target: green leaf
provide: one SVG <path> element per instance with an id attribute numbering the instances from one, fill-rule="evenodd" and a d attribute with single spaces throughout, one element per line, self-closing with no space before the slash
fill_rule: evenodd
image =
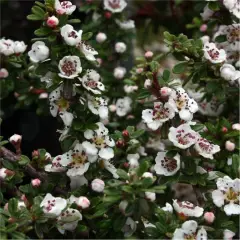
<path id="1" fill-rule="evenodd" d="M 117 232 L 121 230 L 125 224 L 126 222 L 126 218 L 128 218 L 123 215 L 119 215 L 113 222 L 113 228 L 115 232 Z"/>
<path id="2" fill-rule="evenodd" d="M 49 42 L 54 42 L 56 39 L 56 35 L 53 34 L 49 36 L 48 39 Z"/>
<path id="3" fill-rule="evenodd" d="M 132 192 L 134 191 L 132 187 L 128 185 L 125 185 L 121 187 L 122 191 L 130 193 L 134 193 Z"/>
<path id="4" fill-rule="evenodd" d="M 152 188 L 146 190 L 149 192 L 153 192 L 158 193 L 160 194 L 165 192 L 163 191 L 167 188 L 166 187 L 165 185 L 158 185 L 160 186 L 156 186 Z"/>
<path id="5" fill-rule="evenodd" d="M 232 169 L 235 176 L 236 177 L 238 177 L 240 163 L 240 159 L 239 155 L 235 154 L 232 156 Z"/>
<path id="6" fill-rule="evenodd" d="M 31 14 L 27 16 L 27 19 L 33 21 L 38 21 L 42 20 L 42 17 L 32 14 Z"/>
<path id="7" fill-rule="evenodd" d="M 10 162 L 10 161 L 3 159 L 2 162 L 4 167 L 10 170 L 14 170 L 15 168 L 13 164 L 13 163 Z"/>
<path id="8" fill-rule="evenodd" d="M 109 210 L 107 208 L 103 208 L 101 209 L 100 209 L 94 213 L 92 217 L 93 217 L 93 218 L 102 216 Z"/>
<path id="9" fill-rule="evenodd" d="M 24 193 L 30 193 L 31 192 L 31 188 L 29 184 L 25 184 L 27 185 L 21 185 L 19 188 L 20 191 Z"/>
<path id="10" fill-rule="evenodd" d="M 45 5 L 43 3 L 36 1 L 35 0 L 35 4 L 43 8 L 45 8 Z"/>
<path id="11" fill-rule="evenodd" d="M 210 1 L 208 4 L 208 8 L 212 10 L 213 11 L 218 11 L 220 8 L 219 3 L 216 1 Z"/>
<path id="12" fill-rule="evenodd" d="M 12 239 L 20 239 L 24 240 L 27 239 L 25 234 L 21 232 L 13 232 L 11 233 Z"/>
<path id="13" fill-rule="evenodd" d="M 2 146 L 8 143 L 10 141 L 5 140 L 0 142 L 0 146 Z"/>
<path id="14" fill-rule="evenodd" d="M 44 149 L 38 149 L 39 154 L 40 158 L 40 160 L 45 160 L 46 150 Z"/>
<path id="15" fill-rule="evenodd" d="M 79 23 L 82 21 L 79 19 L 71 19 L 67 21 L 69 22 L 68 23 L 72 24 Z"/>
<path id="16" fill-rule="evenodd" d="M 220 35 L 215 38 L 215 42 L 220 43 L 228 41 L 227 40 L 227 39 L 226 35 Z"/>
<path id="17" fill-rule="evenodd" d="M 45 36 L 51 33 L 53 31 L 49 28 L 45 27 L 42 27 L 34 31 L 34 34 L 37 36 L 42 37 L 40 36 Z"/>
<path id="18" fill-rule="evenodd" d="M 178 74 L 182 73 L 186 71 L 187 63 L 189 62 L 185 61 L 182 61 L 184 62 L 179 62 L 181 63 L 176 64 L 172 70 L 172 71 L 174 74 Z"/>
<path id="19" fill-rule="evenodd" d="M 35 223 L 34 228 L 37 235 L 39 239 L 43 239 L 44 238 L 43 231 L 40 224 Z"/>
<path id="20" fill-rule="evenodd" d="M 117 169 L 117 174 L 119 175 L 120 179 L 129 180 L 129 176 L 128 175 L 126 171 L 125 173 L 125 171 L 121 169 Z"/>
<path id="21" fill-rule="evenodd" d="M 144 99 L 150 96 L 152 94 L 148 91 L 150 90 L 144 89 L 142 90 L 141 90 L 137 98 L 137 99 L 141 100 L 139 99 Z"/>
<path id="22" fill-rule="evenodd" d="M 30 160 L 27 156 L 23 155 L 21 155 L 20 160 L 18 162 L 19 165 L 27 165 L 30 161 Z"/>
<path id="23" fill-rule="evenodd" d="M 165 82 L 168 82 L 170 77 L 170 71 L 167 69 L 165 69 L 163 73 L 163 78 Z"/>
<path id="24" fill-rule="evenodd" d="M 93 33 L 91 32 L 86 32 L 88 33 L 84 33 L 82 36 L 82 40 L 85 41 L 89 40 L 93 35 Z"/>
<path id="25" fill-rule="evenodd" d="M 150 64 L 151 71 L 153 72 L 157 72 L 160 66 L 158 62 L 154 61 L 153 60 Z"/>
<path id="26" fill-rule="evenodd" d="M 145 130 L 144 129 L 140 129 L 134 132 L 135 133 L 130 134 L 130 137 L 135 139 L 139 137 L 145 133 Z"/>
<path id="27" fill-rule="evenodd" d="M 167 230 L 165 221 L 164 223 L 158 222 L 157 221 L 156 226 L 160 233 L 165 233 Z"/>
<path id="28" fill-rule="evenodd" d="M 147 172 L 147 171 L 149 167 L 149 163 L 147 161 L 143 161 L 140 165 L 137 170 L 137 176 L 141 177 L 143 174 L 143 173 Z"/>
<path id="29" fill-rule="evenodd" d="M 16 212 L 17 214 L 18 206 L 18 200 L 14 198 L 11 198 L 8 203 L 8 209 L 9 213 L 13 216 L 15 216 Z"/>
<path id="30" fill-rule="evenodd" d="M 33 6 L 32 9 L 31 9 L 34 14 L 40 17 L 41 17 L 42 20 L 44 20 L 45 12 L 41 7 L 37 6 Z"/>
<path id="31" fill-rule="evenodd" d="M 7 232 L 11 232 L 15 230 L 16 230 L 19 225 L 20 224 L 14 223 L 9 225 L 8 225 L 6 230 Z"/>

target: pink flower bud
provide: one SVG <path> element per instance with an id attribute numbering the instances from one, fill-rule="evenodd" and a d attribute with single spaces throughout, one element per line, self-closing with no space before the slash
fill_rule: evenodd
<path id="1" fill-rule="evenodd" d="M 136 71 L 137 74 L 141 74 L 142 73 L 144 69 L 142 68 L 137 68 Z"/>
<path id="2" fill-rule="evenodd" d="M 152 81 L 150 79 L 146 79 L 144 83 L 144 88 L 148 89 L 149 88 L 152 86 Z"/>
<path id="3" fill-rule="evenodd" d="M 149 51 L 148 50 L 145 54 L 145 58 L 152 58 L 153 56 L 153 52 Z"/>
<path id="4" fill-rule="evenodd" d="M 145 192 L 145 198 L 150 201 L 153 202 L 156 200 L 156 194 L 153 192 Z"/>
<path id="5" fill-rule="evenodd" d="M 213 212 L 205 212 L 204 217 L 205 221 L 209 223 L 213 223 L 214 219 L 215 221 L 215 216 Z"/>
<path id="6" fill-rule="evenodd" d="M 224 133 L 228 132 L 228 129 L 226 127 L 222 127 L 222 132 Z"/>
<path id="7" fill-rule="evenodd" d="M 226 141 L 225 144 L 225 146 L 226 150 L 230 151 L 234 151 L 235 149 L 235 144 L 234 143 L 230 141 Z"/>
<path id="8" fill-rule="evenodd" d="M 55 28 L 59 23 L 59 21 L 57 17 L 53 16 L 49 17 L 48 17 L 47 21 L 47 25 L 52 28 Z"/>
<path id="9" fill-rule="evenodd" d="M 170 95 L 172 91 L 171 88 L 165 87 L 164 87 L 160 89 L 160 92 L 161 96 L 165 97 Z"/>
<path id="10" fill-rule="evenodd" d="M 233 123 L 232 128 L 233 130 L 237 130 L 240 131 L 240 124 L 238 123 L 234 124 Z"/>
<path id="11" fill-rule="evenodd" d="M 39 99 L 47 99 L 48 97 L 48 93 L 44 92 L 45 93 L 41 93 L 39 96 Z"/>
<path id="12" fill-rule="evenodd" d="M 98 63 L 97 67 L 100 67 L 102 64 L 103 60 L 101 58 L 97 58 L 96 60 Z"/>
<path id="13" fill-rule="evenodd" d="M 22 136 L 17 134 L 15 134 L 11 136 L 9 140 L 12 144 L 20 143 L 22 139 Z"/>
<path id="14" fill-rule="evenodd" d="M 203 32 L 205 32 L 207 29 L 208 28 L 206 24 L 202 24 L 200 27 L 200 31 Z"/>
<path id="15" fill-rule="evenodd" d="M 90 205 L 90 200 L 89 202 L 88 198 L 84 197 L 79 197 L 78 202 L 77 200 L 77 205 L 83 209 L 85 209 L 89 207 Z"/>
<path id="16" fill-rule="evenodd" d="M 3 68 L 1 69 L 0 70 L 0 78 L 7 78 L 9 75 L 8 71 L 6 70 L 8 69 Z"/>
<path id="17" fill-rule="evenodd" d="M 35 180 L 34 178 L 31 182 L 32 186 L 35 187 L 39 187 L 41 184 L 41 180 L 37 178 Z"/>
<path id="18" fill-rule="evenodd" d="M 115 112 L 116 110 L 116 105 L 113 104 L 109 106 L 109 109 L 111 112 Z"/>
<path id="19" fill-rule="evenodd" d="M 99 43 L 103 43 L 107 38 L 106 34 L 101 32 L 97 34 L 96 37 L 96 41 Z"/>
<path id="20" fill-rule="evenodd" d="M 98 192 L 103 192 L 104 190 L 105 185 L 104 181 L 103 181 L 100 179 L 94 179 L 91 184 L 91 187 L 93 191 Z"/>

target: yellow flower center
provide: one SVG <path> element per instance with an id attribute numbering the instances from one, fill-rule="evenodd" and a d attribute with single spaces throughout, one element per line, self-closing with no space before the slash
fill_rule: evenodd
<path id="1" fill-rule="evenodd" d="M 73 165 L 80 164 L 84 164 L 87 160 L 87 155 L 86 155 L 82 153 L 83 154 L 74 154 L 72 157 L 72 163 Z"/>
<path id="2" fill-rule="evenodd" d="M 62 98 L 60 98 L 57 102 L 57 104 L 59 108 L 60 111 L 65 110 L 69 108 L 69 103 L 66 99 Z"/>
<path id="3" fill-rule="evenodd" d="M 239 193 L 233 191 L 231 187 L 228 192 L 226 194 L 226 200 L 229 201 L 235 201 L 233 202 L 237 201 L 238 203 L 238 197 Z"/>

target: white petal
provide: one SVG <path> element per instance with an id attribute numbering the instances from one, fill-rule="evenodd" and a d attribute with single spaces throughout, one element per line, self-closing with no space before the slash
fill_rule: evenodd
<path id="1" fill-rule="evenodd" d="M 98 151 L 98 150 L 95 145 L 96 144 L 93 144 L 87 141 L 84 141 L 82 144 L 83 147 L 87 154 L 93 155 L 97 155 Z"/>
<path id="2" fill-rule="evenodd" d="M 84 133 L 84 137 L 87 139 L 92 139 L 94 137 L 94 133 L 93 130 L 86 130 Z"/>
<path id="3" fill-rule="evenodd" d="M 221 207 L 224 205 L 224 196 L 222 192 L 218 190 L 214 190 L 212 193 L 212 197 L 213 201 L 216 206 Z"/>
<path id="4" fill-rule="evenodd" d="M 228 215 L 236 215 L 234 214 L 239 215 L 240 213 L 240 205 L 238 204 L 230 203 L 224 206 L 224 210 L 226 214 L 226 215 L 230 216 Z"/>
<path id="5" fill-rule="evenodd" d="M 114 152 L 112 148 L 108 148 L 109 147 L 105 148 L 102 148 L 99 152 L 99 156 L 104 159 L 108 160 L 114 157 Z"/>

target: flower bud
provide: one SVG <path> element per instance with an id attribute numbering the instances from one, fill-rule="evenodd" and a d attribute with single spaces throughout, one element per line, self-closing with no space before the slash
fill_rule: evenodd
<path id="1" fill-rule="evenodd" d="M 39 187 L 41 184 L 41 180 L 37 178 L 35 180 L 34 178 L 31 182 L 32 186 L 35 187 Z"/>
<path id="2" fill-rule="evenodd" d="M 203 32 L 205 32 L 207 29 L 208 28 L 206 24 L 202 24 L 200 27 L 200 31 Z"/>
<path id="3" fill-rule="evenodd" d="M 104 15 L 106 19 L 110 19 L 112 15 L 112 13 L 107 11 L 107 12 L 104 13 Z"/>
<path id="4" fill-rule="evenodd" d="M 227 133 L 228 131 L 229 130 L 225 127 L 222 127 L 222 131 L 223 133 Z"/>
<path id="5" fill-rule="evenodd" d="M 123 137 L 127 137 L 125 138 L 129 137 L 129 132 L 127 130 L 123 130 L 122 133 Z"/>
<path id="6" fill-rule="evenodd" d="M 121 212 L 121 213 L 125 215 L 125 211 L 128 205 L 128 202 L 126 200 L 122 200 L 124 201 L 121 201 L 119 205 L 119 209 Z"/>
<path id="7" fill-rule="evenodd" d="M 152 202 L 156 200 L 156 194 L 153 192 L 145 192 L 145 198 L 150 201 Z"/>
<path id="8" fill-rule="evenodd" d="M 215 216 L 213 212 L 205 212 L 204 214 L 204 218 L 207 223 L 213 223 L 214 219 L 215 221 Z"/>
<path id="9" fill-rule="evenodd" d="M 5 179 L 7 176 L 6 170 L 8 169 L 4 168 L 1 168 L 0 171 L 0 178 Z"/>
<path id="10" fill-rule="evenodd" d="M 9 75 L 8 71 L 6 70 L 8 69 L 2 68 L 0 70 L 0 78 L 7 78 Z"/>
<path id="11" fill-rule="evenodd" d="M 149 178 L 153 179 L 153 174 L 149 172 L 145 172 L 142 176 L 144 178 Z"/>
<path id="12" fill-rule="evenodd" d="M 123 139 L 119 139 L 116 143 L 116 147 L 121 148 L 125 146 L 125 141 Z"/>
<path id="13" fill-rule="evenodd" d="M 11 136 L 9 140 L 9 141 L 14 145 L 21 143 L 22 137 L 21 135 L 15 134 Z"/>
<path id="14" fill-rule="evenodd" d="M 102 64 L 103 60 L 101 58 L 97 58 L 96 61 L 98 62 L 97 67 L 100 67 Z"/>
<path id="15" fill-rule="evenodd" d="M 240 131 L 240 124 L 238 123 L 234 124 L 233 123 L 232 128 L 233 130 L 237 130 Z"/>
<path id="16" fill-rule="evenodd" d="M 85 209 L 89 207 L 90 205 L 90 200 L 89 202 L 88 198 L 84 197 L 79 197 L 78 202 L 77 200 L 77 205 L 83 209 Z"/>
<path id="17" fill-rule="evenodd" d="M 39 98 L 40 99 L 47 99 L 48 97 L 48 93 L 44 92 L 45 93 L 40 93 Z"/>
<path id="18" fill-rule="evenodd" d="M 38 150 L 34 150 L 32 153 L 32 158 L 37 158 L 41 155 L 39 155 L 39 151 Z"/>
<path id="19" fill-rule="evenodd" d="M 234 143 L 230 141 L 226 141 L 225 144 L 225 148 L 229 151 L 234 151 L 235 149 L 235 144 Z"/>
<path id="20" fill-rule="evenodd" d="M 130 163 L 126 162 L 122 165 L 126 168 L 129 168 L 129 164 Z"/>
<path id="21" fill-rule="evenodd" d="M 105 185 L 104 181 L 103 181 L 100 179 L 94 179 L 91 184 L 92 190 L 96 192 L 103 192 L 104 190 Z"/>
<path id="22" fill-rule="evenodd" d="M 145 54 L 145 58 L 148 59 L 152 58 L 153 56 L 153 52 L 151 51 L 147 51 Z"/>
<path id="23" fill-rule="evenodd" d="M 144 83 L 144 88 L 148 89 L 149 88 L 152 86 L 152 81 L 150 79 L 146 79 Z"/>
<path id="24" fill-rule="evenodd" d="M 119 42 L 115 44 L 115 51 L 118 53 L 124 53 L 125 52 L 127 48 L 126 44 L 122 42 Z"/>
<path id="25" fill-rule="evenodd" d="M 114 69 L 114 77 L 118 79 L 120 79 L 124 78 L 124 77 L 126 73 L 126 68 L 122 67 L 118 67 Z"/>
<path id="26" fill-rule="evenodd" d="M 160 92 L 161 96 L 165 97 L 170 95 L 172 91 L 172 89 L 167 87 L 164 87 L 160 89 Z"/>
<path id="27" fill-rule="evenodd" d="M 137 74 L 141 74 L 144 70 L 143 68 L 137 68 L 136 71 Z"/>
<path id="28" fill-rule="evenodd" d="M 111 112 L 115 112 L 116 110 L 116 105 L 112 104 L 113 105 L 109 105 L 109 109 Z"/>
<path id="29" fill-rule="evenodd" d="M 101 32 L 99 32 L 96 36 L 96 41 L 99 43 L 103 43 L 107 38 L 106 34 Z"/>
<path id="30" fill-rule="evenodd" d="M 59 21 L 57 17 L 53 16 L 49 17 L 48 17 L 47 21 L 47 25 L 52 28 L 55 28 L 59 23 Z"/>

